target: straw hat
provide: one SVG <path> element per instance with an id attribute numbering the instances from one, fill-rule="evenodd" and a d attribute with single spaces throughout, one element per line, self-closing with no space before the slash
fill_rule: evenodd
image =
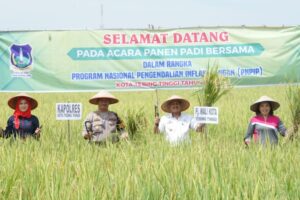
<path id="1" fill-rule="evenodd" d="M 102 99 L 108 99 L 110 104 L 114 104 L 119 102 L 119 100 L 111 94 L 108 92 L 104 90 L 102 90 L 91 98 L 90 98 L 89 102 L 92 104 L 98 105 L 99 100 Z"/>
<path id="2" fill-rule="evenodd" d="M 175 95 L 174 95 L 169 98 L 161 105 L 161 109 L 166 112 L 171 113 L 169 104 L 173 101 L 179 101 L 181 105 L 181 111 L 184 111 L 188 109 L 190 105 L 189 101 L 179 96 Z"/>
<path id="3" fill-rule="evenodd" d="M 250 110 L 254 112 L 258 111 L 258 105 L 262 102 L 268 102 L 270 103 L 273 110 L 275 110 L 279 108 L 280 106 L 280 104 L 278 102 L 267 96 L 262 96 L 250 106 Z"/>
<path id="4" fill-rule="evenodd" d="M 38 102 L 33 98 L 27 94 L 25 93 L 20 93 L 17 95 L 12 97 L 8 100 L 8 104 L 10 108 L 15 109 L 16 107 L 16 106 L 18 99 L 23 97 L 29 100 L 31 105 L 31 110 L 35 109 L 38 105 Z"/>

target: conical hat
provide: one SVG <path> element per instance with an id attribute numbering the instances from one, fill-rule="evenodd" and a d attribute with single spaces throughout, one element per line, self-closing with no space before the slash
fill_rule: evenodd
<path id="1" fill-rule="evenodd" d="M 8 100 L 8 104 L 10 108 L 15 109 L 16 107 L 16 106 L 18 99 L 23 97 L 29 100 L 31 105 L 31 110 L 35 109 L 38 105 L 38 102 L 33 98 L 27 94 L 25 93 L 20 93 L 17 95 L 12 97 Z"/>
<path id="2" fill-rule="evenodd" d="M 184 111 L 188 109 L 190 105 L 189 101 L 179 96 L 175 95 L 174 95 L 169 98 L 161 105 L 161 109 L 166 112 L 171 113 L 169 104 L 173 101 L 175 101 L 175 100 L 180 102 L 181 106 L 181 111 Z"/>
<path id="3" fill-rule="evenodd" d="M 250 110 L 254 112 L 257 112 L 258 110 L 258 105 L 263 102 L 268 102 L 270 103 L 273 110 L 273 111 L 279 108 L 280 106 L 280 104 L 278 102 L 267 96 L 262 96 L 250 106 Z"/>
<path id="4" fill-rule="evenodd" d="M 119 100 L 111 94 L 108 92 L 104 90 L 102 90 L 91 98 L 90 98 L 89 102 L 92 104 L 98 105 L 99 99 L 108 99 L 110 104 L 114 104 L 119 102 Z"/>

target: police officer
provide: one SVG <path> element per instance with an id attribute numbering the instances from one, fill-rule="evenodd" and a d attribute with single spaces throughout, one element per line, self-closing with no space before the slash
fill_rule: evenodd
<path id="1" fill-rule="evenodd" d="M 119 102 L 119 100 L 107 91 L 101 91 L 93 96 L 89 101 L 91 104 L 98 105 L 98 110 L 93 112 L 89 113 L 84 121 L 82 134 L 85 139 L 95 143 L 102 143 L 107 141 L 116 142 L 120 139 L 127 138 L 129 134 L 125 131 L 125 127 L 122 121 L 117 114 L 117 113 L 109 111 L 108 107 L 110 104 L 114 104 Z"/>

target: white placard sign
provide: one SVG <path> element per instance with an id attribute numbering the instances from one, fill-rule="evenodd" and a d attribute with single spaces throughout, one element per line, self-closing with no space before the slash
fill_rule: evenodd
<path id="1" fill-rule="evenodd" d="M 82 116 L 82 104 L 80 103 L 56 103 L 56 120 L 81 120 Z"/>
<path id="2" fill-rule="evenodd" d="M 194 116 L 196 119 L 196 121 L 205 124 L 218 124 L 218 108 L 216 107 L 194 107 Z"/>

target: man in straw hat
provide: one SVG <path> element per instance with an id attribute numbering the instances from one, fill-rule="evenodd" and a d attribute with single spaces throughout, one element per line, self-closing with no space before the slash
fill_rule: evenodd
<path id="1" fill-rule="evenodd" d="M 35 109 L 38 105 L 38 102 L 33 98 L 27 94 L 25 93 L 21 93 L 15 96 L 14 96 L 8 100 L 8 104 L 10 108 L 14 109 L 14 114 L 8 119 L 7 124 L 6 130 L 2 132 L 2 137 L 3 137 L 7 138 L 14 134 L 14 137 L 19 137 L 23 139 L 28 138 L 26 137 L 31 136 L 37 139 L 40 137 L 41 128 L 39 126 L 39 121 L 37 117 L 31 114 L 31 111 Z"/>
<path id="2" fill-rule="evenodd" d="M 248 146 L 252 137 L 255 142 L 259 142 L 264 145 L 269 140 L 271 144 L 278 144 L 278 139 L 277 132 L 279 132 L 282 136 L 286 136 L 286 129 L 279 117 L 276 116 L 272 113 L 280 107 L 280 105 L 278 102 L 267 96 L 262 96 L 250 106 L 250 110 L 257 114 L 251 118 L 248 128 L 247 132 L 244 139 L 245 144 Z"/>
<path id="3" fill-rule="evenodd" d="M 98 105 L 98 111 L 90 112 L 84 121 L 82 134 L 84 138 L 90 141 L 97 143 L 102 143 L 108 140 L 114 142 L 118 142 L 120 137 L 121 139 L 129 137 L 124 128 L 125 127 L 122 121 L 117 114 L 108 110 L 109 104 L 114 104 L 119 102 L 119 100 L 107 91 L 101 91 L 93 96 L 89 101 L 91 104 Z"/>
<path id="4" fill-rule="evenodd" d="M 183 113 L 183 111 L 187 110 L 190 105 L 189 101 L 177 95 L 174 95 L 169 98 L 161 105 L 161 109 L 169 114 L 165 115 L 160 119 L 156 116 L 155 123 L 154 132 L 156 133 L 160 132 L 164 133 L 167 141 L 174 144 L 180 143 L 180 142 L 189 140 L 189 129 L 193 129 L 199 132 L 203 129 L 203 125 L 199 123 L 196 123 L 195 119 L 191 116 L 187 114 Z"/>

